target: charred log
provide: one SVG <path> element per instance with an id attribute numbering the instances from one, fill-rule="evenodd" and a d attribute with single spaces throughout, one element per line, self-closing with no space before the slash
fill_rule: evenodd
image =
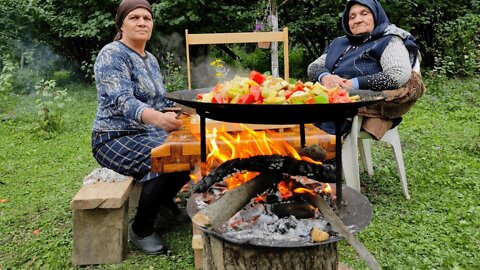
<path id="1" fill-rule="evenodd" d="M 254 197 L 263 192 L 271 185 L 274 179 L 278 178 L 276 174 L 260 174 L 251 180 L 238 187 L 227 192 L 217 200 L 202 210 L 196 213 L 192 218 L 193 223 L 205 227 L 209 226 L 213 228 L 218 227 L 227 221 L 250 201 Z"/>
<path id="2" fill-rule="evenodd" d="M 248 171 L 264 173 L 277 173 L 295 176 L 305 176 L 312 179 L 324 182 L 335 182 L 335 166 L 327 164 L 316 164 L 293 158 L 288 156 L 276 155 L 260 155 L 243 159 L 239 158 L 230 160 L 223 163 L 218 167 L 202 179 L 193 189 L 194 192 L 204 192 L 214 184 L 221 181 L 229 175 L 243 171 Z"/>

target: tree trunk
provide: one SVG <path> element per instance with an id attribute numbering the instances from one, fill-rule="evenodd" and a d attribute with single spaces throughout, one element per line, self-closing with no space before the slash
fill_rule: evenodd
<path id="1" fill-rule="evenodd" d="M 279 77 L 279 73 L 278 52 L 278 42 L 272 42 L 271 47 L 271 64 L 272 76 L 275 77 Z M 269 3 L 271 4 L 270 21 L 272 27 L 272 31 L 274 32 L 278 32 L 278 20 L 277 5 L 276 0 L 273 0 Z"/>
<path id="2" fill-rule="evenodd" d="M 326 244 L 308 247 L 277 248 L 271 247 L 260 247 L 247 244 L 244 245 L 234 244 L 202 232 L 203 248 L 203 270 L 235 270 L 239 269 L 258 270 L 292 270 L 299 269 L 320 270 L 338 270 L 338 257 L 337 242 Z"/>

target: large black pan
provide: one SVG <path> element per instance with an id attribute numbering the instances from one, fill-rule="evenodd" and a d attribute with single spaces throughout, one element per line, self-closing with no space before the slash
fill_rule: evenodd
<path id="1" fill-rule="evenodd" d="M 329 121 L 337 119 L 342 119 L 356 115 L 359 107 L 360 108 L 379 101 L 386 98 L 381 92 L 377 92 L 365 90 L 358 90 L 355 94 L 360 95 L 360 100 L 352 103 L 322 104 L 229 104 L 200 102 L 196 100 L 197 94 L 210 92 L 211 88 L 204 88 L 202 89 L 177 91 L 168 93 L 166 97 L 171 100 L 179 104 L 195 109 L 197 113 L 211 119 L 229 122 L 260 124 L 291 124 L 312 123 L 324 121 Z"/>

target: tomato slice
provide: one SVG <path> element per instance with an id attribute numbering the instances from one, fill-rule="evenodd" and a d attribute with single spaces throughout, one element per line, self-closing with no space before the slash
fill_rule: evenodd
<path id="1" fill-rule="evenodd" d="M 217 94 L 212 98 L 211 102 L 214 103 L 228 103 L 228 100 L 219 94 Z"/>
<path id="2" fill-rule="evenodd" d="M 307 104 L 315 104 L 315 98 L 313 97 L 309 97 L 311 98 L 306 99 L 304 103 Z"/>
<path id="3" fill-rule="evenodd" d="M 265 75 L 262 74 L 256 71 L 251 71 L 249 76 L 249 80 L 250 79 L 256 82 L 261 85 L 265 80 Z"/>
<path id="4" fill-rule="evenodd" d="M 256 101 L 254 95 L 252 94 L 246 94 L 244 95 L 239 99 L 238 104 L 250 104 L 255 102 Z"/>
<path id="5" fill-rule="evenodd" d="M 260 86 L 251 86 L 249 90 L 250 94 L 253 95 L 255 103 L 257 101 L 262 101 L 263 99 L 263 97 L 261 91 Z"/>

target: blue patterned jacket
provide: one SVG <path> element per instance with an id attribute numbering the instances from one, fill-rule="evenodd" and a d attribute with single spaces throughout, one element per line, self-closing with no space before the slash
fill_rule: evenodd
<path id="1" fill-rule="evenodd" d="M 152 108 L 160 111 L 164 108 L 174 106 L 173 102 L 165 98 L 166 91 L 165 88 L 157 59 L 148 51 L 144 57 L 142 56 L 119 41 L 115 41 L 106 45 L 98 54 L 94 68 L 95 78 L 97 90 L 98 106 L 93 126 L 93 131 L 117 131 L 140 130 L 157 130 L 159 129 L 151 125 L 146 125 L 141 122 L 141 117 L 142 113 L 145 108 Z"/>

